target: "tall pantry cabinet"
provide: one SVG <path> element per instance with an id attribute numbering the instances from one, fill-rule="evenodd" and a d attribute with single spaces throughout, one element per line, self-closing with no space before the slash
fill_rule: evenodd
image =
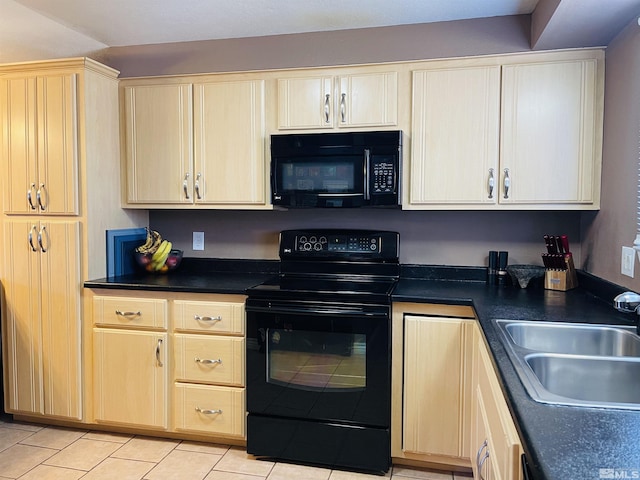
<path id="1" fill-rule="evenodd" d="M 84 371 L 83 289 L 82 284 L 85 279 L 105 276 L 106 260 L 105 246 L 106 228 L 127 228 L 147 223 L 144 213 L 127 213 L 119 207 L 120 177 L 117 71 L 86 58 L 0 65 L 0 155 L 2 178 L 2 221 L 0 279 L 2 284 L 3 360 L 7 411 L 15 414 L 84 420 L 84 383 L 88 377 Z"/>

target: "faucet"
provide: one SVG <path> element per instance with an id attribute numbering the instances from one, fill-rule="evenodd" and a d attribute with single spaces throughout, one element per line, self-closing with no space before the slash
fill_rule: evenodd
<path id="1" fill-rule="evenodd" d="M 640 294 L 633 292 L 628 291 L 620 294 L 615 297 L 613 301 L 614 307 L 616 310 L 627 313 L 635 313 L 639 315 L 639 317 L 636 323 L 637 334 L 640 335 Z"/>

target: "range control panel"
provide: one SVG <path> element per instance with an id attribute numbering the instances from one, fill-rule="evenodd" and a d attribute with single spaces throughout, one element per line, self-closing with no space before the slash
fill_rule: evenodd
<path id="1" fill-rule="evenodd" d="M 398 258 L 399 236 L 396 232 L 363 230 L 348 230 L 331 229 L 327 230 L 287 230 L 280 233 L 280 257 L 284 259 L 303 258 L 309 259 L 316 258 L 320 259 L 330 257 L 345 259 L 350 259 L 354 257 L 380 258 L 389 259 Z"/>
<path id="2" fill-rule="evenodd" d="M 298 237 L 296 243 L 296 250 L 301 251 L 314 251 L 369 253 L 376 253 L 380 251 L 381 241 L 380 236 L 357 236 L 337 234 L 331 235 L 310 235 L 308 236 L 303 234 Z"/>

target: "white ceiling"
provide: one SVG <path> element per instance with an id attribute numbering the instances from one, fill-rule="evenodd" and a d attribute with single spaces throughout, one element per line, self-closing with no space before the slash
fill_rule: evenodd
<path id="1" fill-rule="evenodd" d="M 110 47 L 260 36 L 438 22 L 532 13 L 539 4 L 542 11 L 551 11 L 553 19 L 545 19 L 544 35 L 536 40 L 536 49 L 604 45 L 635 15 L 640 14 L 640 0 L 0 0 L 0 63 L 86 55 Z"/>
<path id="2" fill-rule="evenodd" d="M 539 0 L 160 0 L 0 0 L 0 62 L 30 59 L 29 50 L 40 51 L 44 58 L 78 55 L 108 47 L 214 39 L 233 38 L 423 23 L 531 13 Z"/>

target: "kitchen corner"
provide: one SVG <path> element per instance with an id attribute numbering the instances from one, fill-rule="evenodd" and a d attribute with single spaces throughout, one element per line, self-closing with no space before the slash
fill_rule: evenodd
<path id="1" fill-rule="evenodd" d="M 473 307 L 486 344 L 489 349 L 496 372 L 523 446 L 534 480 L 552 480 L 570 478 L 599 478 L 600 469 L 624 467 L 640 468 L 640 455 L 634 447 L 640 411 L 559 406 L 537 403 L 528 395 L 509 359 L 492 320 L 497 318 L 519 320 L 554 321 L 630 325 L 635 319 L 614 310 L 611 300 L 624 289 L 579 270 L 579 287 L 566 292 L 546 290 L 540 287 L 523 289 L 513 286 L 486 285 L 486 268 L 401 265 L 399 281 L 392 295 L 393 303 L 422 303 Z M 181 269 L 170 275 L 137 275 L 93 280 L 85 283 L 86 288 L 222 294 L 243 294 L 247 288 L 261 283 L 278 273 L 278 263 L 273 261 L 208 259 L 185 259 Z"/>

